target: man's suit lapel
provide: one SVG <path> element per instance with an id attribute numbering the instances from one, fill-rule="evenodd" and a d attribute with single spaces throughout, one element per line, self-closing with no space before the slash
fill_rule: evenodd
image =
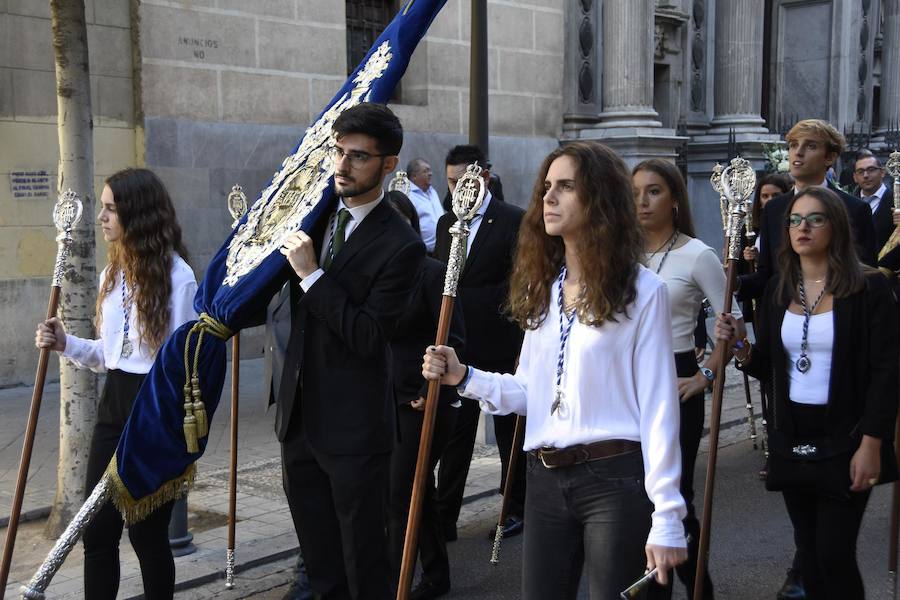
<path id="1" fill-rule="evenodd" d="M 358 253 L 376 239 L 385 229 L 385 221 L 391 214 L 392 209 L 384 198 L 354 230 L 334 259 L 328 271 L 336 274 Z"/>
<path id="2" fill-rule="evenodd" d="M 475 259 L 484 245 L 486 240 L 490 235 L 494 228 L 496 217 L 496 209 L 495 205 L 496 199 L 492 199 L 481 219 L 481 221 L 470 249 L 466 257 L 466 262 L 463 271 L 463 276 Z"/>

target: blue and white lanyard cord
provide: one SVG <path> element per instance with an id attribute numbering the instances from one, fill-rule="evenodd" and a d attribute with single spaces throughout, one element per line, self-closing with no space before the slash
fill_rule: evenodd
<path id="1" fill-rule="evenodd" d="M 126 284 L 126 278 L 123 270 L 121 287 L 122 301 L 124 316 L 124 331 L 122 349 L 122 357 L 128 358 L 132 353 L 132 345 L 129 338 L 130 323 L 130 313 L 132 301 L 130 294 L 128 294 Z"/>
<path id="2" fill-rule="evenodd" d="M 550 415 L 553 415 L 561 406 L 563 401 L 562 378 L 564 372 L 565 352 L 569 336 L 577 315 L 577 310 L 573 310 L 571 316 L 565 315 L 564 304 L 564 296 L 563 285 L 567 272 L 565 265 L 563 265 L 560 272 L 557 283 L 558 291 L 559 324 L 560 338 L 560 346 L 559 350 L 556 374 L 556 386 L 555 397 L 551 407 Z"/>

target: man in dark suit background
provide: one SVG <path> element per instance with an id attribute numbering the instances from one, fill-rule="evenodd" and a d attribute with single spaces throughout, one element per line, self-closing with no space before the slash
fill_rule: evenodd
<path id="1" fill-rule="evenodd" d="M 790 172 L 795 181 L 794 189 L 770 200 L 762 211 L 762 221 L 760 229 L 760 249 L 757 261 L 757 272 L 738 277 L 738 296 L 740 300 L 760 299 L 770 278 L 778 273 L 777 257 L 783 235 L 787 207 L 796 192 L 815 185 L 827 186 L 841 197 L 849 215 L 859 259 L 867 265 L 875 266 L 877 254 L 875 232 L 869 207 L 859 199 L 840 190 L 827 182 L 826 173 L 834 164 L 845 145 L 843 135 L 827 122 L 817 119 L 808 119 L 797 122 L 785 137 L 788 144 Z"/>
<path id="2" fill-rule="evenodd" d="M 420 239 L 384 199 L 383 178 L 395 169 L 404 134 L 398 119 L 386 106 L 364 103 L 344 111 L 335 121 L 335 193 L 340 197 L 335 212 L 308 233 L 299 232 L 287 238 L 281 251 L 287 257 L 293 277 L 271 309 L 269 322 L 272 359 L 272 395 L 277 406 L 275 429 L 282 446 L 283 482 L 313 591 L 325 598 L 391 599 L 391 581 L 385 526 L 390 456 L 394 441 L 395 412 L 389 343 L 413 288 L 410 273 L 417 272 L 426 252 Z"/>
<path id="3" fill-rule="evenodd" d="M 853 231 L 858 258 L 867 265 L 875 266 L 877 250 L 871 210 L 865 202 L 838 189 L 827 181 L 826 175 L 844 149 L 845 141 L 841 133 L 828 123 L 818 119 L 808 119 L 797 122 L 785 137 L 788 144 L 790 172 L 795 182 L 794 189 L 770 200 L 762 210 L 762 222 L 760 230 L 760 250 L 757 261 L 757 272 L 738 277 L 738 296 L 741 300 L 760 299 L 769 280 L 778 274 L 778 254 L 783 238 L 787 207 L 797 192 L 812 186 L 827 186 L 840 196 L 847 210 Z M 793 564 L 788 570 L 786 580 L 777 595 L 778 600 L 799 600 L 806 597 L 800 565 L 803 561 L 799 552 L 795 552 Z"/>
<path id="4" fill-rule="evenodd" d="M 879 252 L 889 238 L 894 229 L 893 217 L 893 195 L 890 189 L 883 183 L 884 175 L 884 170 L 878 158 L 868 149 L 863 149 L 857 155 L 853 171 L 853 178 L 858 188 L 859 197 L 870 207 L 875 233 L 875 250 Z"/>
<path id="5" fill-rule="evenodd" d="M 508 282 L 519 227 L 524 211 L 515 205 L 497 201 L 489 192 L 471 225 L 465 264 L 459 280 L 458 293 L 462 305 L 466 328 L 465 361 L 477 368 L 500 372 L 513 372 L 523 337 L 520 328 L 505 316 L 504 308 L 508 293 Z M 478 403 L 462 399 L 455 429 L 441 457 L 438 481 L 438 503 L 448 542 L 456 539 L 456 527 L 473 450 L 480 412 Z M 487 165 L 486 157 L 476 145 L 461 145 L 451 149 L 444 161 L 448 186 L 452 191 L 468 165 L 477 161 L 480 165 Z M 524 501 L 524 456 L 519 456 L 507 529 L 510 535 L 521 532 Z M 494 427 L 501 458 L 504 479 L 512 443 L 515 415 L 493 416 Z M 447 213 L 438 221 L 435 257 L 446 263 L 449 256 L 451 237 L 448 231 L 455 219 L 453 213 Z M 490 172 L 486 167 L 481 175 L 486 184 L 490 179 Z"/>

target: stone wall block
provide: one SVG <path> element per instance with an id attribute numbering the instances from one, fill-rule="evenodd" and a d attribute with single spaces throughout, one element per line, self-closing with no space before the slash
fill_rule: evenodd
<path id="1" fill-rule="evenodd" d="M 266 16 L 289 19 L 293 19 L 295 15 L 295 8 L 296 4 L 294 0 L 257 0 L 251 3 L 246 0 L 218 0 L 218 9 L 245 12 L 253 15 L 262 16 Z"/>
<path id="2" fill-rule="evenodd" d="M 489 100 L 490 133 L 496 135 L 510 134 L 515 135 L 530 135 L 533 130 L 534 119 L 532 98 L 525 96 L 516 96 L 499 93 L 491 93 Z"/>
<path id="3" fill-rule="evenodd" d="M 133 125 L 134 119 L 134 105 L 133 82 L 131 78 L 100 76 L 91 76 L 92 84 L 92 105 L 94 114 L 98 124 L 118 126 L 127 125 Z"/>
<path id="4" fill-rule="evenodd" d="M 221 75 L 222 99 L 222 118 L 227 121 L 289 124 L 298 123 L 306 124 L 309 113 L 309 89 L 308 80 L 302 78 L 223 71 Z"/>
<path id="5" fill-rule="evenodd" d="M 144 114 L 148 116 L 191 118 L 206 121 L 212 121 L 218 119 L 217 100 L 217 83 L 216 74 L 213 70 L 153 65 L 144 63 L 142 70 Z"/>
<path id="6" fill-rule="evenodd" d="M 52 32 L 51 23 L 49 19 L 9 15 L 1 15 L 0 20 L 0 36 L 2 36 L 0 58 L 1 64 L 8 67 L 54 71 L 55 67 L 55 62 L 52 44 Z"/>
<path id="7" fill-rule="evenodd" d="M 500 83 L 498 87 L 500 91 L 529 92 L 558 95 L 561 91 L 563 82 L 563 71 L 560 67 L 560 57 L 556 56 L 540 55 L 504 50 L 498 50 L 499 56 L 499 79 Z"/>
<path id="8" fill-rule="evenodd" d="M 534 48 L 537 50 L 562 55 L 564 51 L 564 22 L 563 15 L 559 14 L 540 11 L 533 12 L 534 24 Z"/>
<path id="9" fill-rule="evenodd" d="M 462 39 L 460 28 L 460 11 L 463 10 L 463 2 L 448 2 L 439 13 L 431 25 L 428 31 L 428 37 L 432 37 L 456 40 Z M 465 10 L 469 10 L 467 4 Z"/>
<path id="10" fill-rule="evenodd" d="M 469 85 L 469 66 L 470 48 L 466 46 L 435 41 L 431 41 L 427 43 L 428 59 L 428 70 L 430 74 L 428 81 L 431 85 L 450 86 L 468 89 Z M 491 73 L 489 68 L 489 87 L 492 79 L 496 80 L 496 69 Z"/>
<path id="11" fill-rule="evenodd" d="M 219 14 L 186 9 L 165 7 L 144 3 L 142 7 L 142 22 L 153 25 L 143 27 L 141 41 L 143 58 L 151 58 L 189 61 L 194 63 L 256 67 L 255 19 L 248 17 Z"/>
<path id="12" fill-rule="evenodd" d="M 489 43 L 492 47 L 533 49 L 533 26 L 532 17 L 533 11 L 525 8 L 494 4 L 488 4 L 488 27 Z"/>
<path id="13" fill-rule="evenodd" d="M 51 15 L 50 6 L 50 1 L 45 2 L 33 0 L 6 0 L 6 9 L 10 14 L 50 19 Z"/>
<path id="14" fill-rule="evenodd" d="M 562 111 L 562 102 L 561 98 L 544 98 L 536 97 L 534 100 L 534 134 L 538 136 L 546 136 L 557 138 L 561 135 L 561 123 L 559 117 Z"/>
<path id="15" fill-rule="evenodd" d="M 343 80 L 336 80 L 312 79 L 310 82 L 309 115 L 308 122 L 311 123 L 332 99 L 343 84 Z"/>
<path id="16" fill-rule="evenodd" d="M 92 2 L 87 2 L 85 6 L 92 5 L 94 12 L 94 17 L 90 22 L 100 25 L 105 25 L 126 28 L 130 28 L 131 21 L 130 4 L 129 0 L 92 0 Z"/>
<path id="17" fill-rule="evenodd" d="M 131 77 L 133 73 L 131 46 L 131 33 L 129 29 L 94 25 L 88 25 L 88 38 L 90 71 L 91 75 L 107 75 L 123 77 Z"/>
<path id="18" fill-rule="evenodd" d="M 13 75 L 14 71 L 12 69 L 0 68 L 0 118 L 10 118 L 14 116 L 13 80 Z"/>
<path id="19" fill-rule="evenodd" d="M 17 69 L 13 71 L 12 86 L 14 113 L 17 118 L 27 117 L 52 118 L 55 122 L 58 109 L 57 105 L 55 72 L 49 71 L 27 70 Z"/>
<path id="20" fill-rule="evenodd" d="M 330 75 L 346 75 L 346 37 L 334 29 L 297 24 L 296 25 L 275 22 L 259 21 L 259 64 L 261 68 L 304 73 L 312 73 Z"/>
<path id="21" fill-rule="evenodd" d="M 299 21 L 304 22 L 312 21 L 314 22 L 344 25 L 346 21 L 346 16 L 345 3 L 332 0 L 296 0 L 296 7 L 297 17 Z"/>

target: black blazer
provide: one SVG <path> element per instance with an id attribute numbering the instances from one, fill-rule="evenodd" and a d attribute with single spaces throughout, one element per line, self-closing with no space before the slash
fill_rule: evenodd
<path id="1" fill-rule="evenodd" d="M 314 450 L 328 454 L 371 454 L 391 451 L 393 444 L 395 406 L 391 374 L 392 361 L 389 343 L 413 290 L 414 278 L 409 275 L 418 271 L 425 254 L 424 245 L 415 233 L 386 202 L 382 200 L 353 232 L 329 268 L 305 294 L 300 287 L 298 278 L 292 276 L 288 289 L 280 294 L 270 312 L 270 341 L 279 341 L 272 348 L 272 395 L 277 406 L 275 429 L 279 440 L 283 441 L 290 427 L 302 426 L 309 444 Z M 311 234 L 319 254 L 327 219 L 321 219 L 318 227 Z"/>
<path id="2" fill-rule="evenodd" d="M 520 225 L 524 210 L 514 205 L 498 201 L 494 197 L 487 208 L 474 238 L 459 280 L 458 295 L 462 303 L 467 335 L 465 352 L 460 354 L 463 360 L 483 368 L 501 371 L 512 371 L 522 343 L 523 331 L 505 315 L 504 306 L 508 297 L 508 283 Z M 451 241 L 449 229 L 456 219 L 452 213 L 446 213 L 438 220 L 434 256 L 446 264 L 448 260 Z"/>
<path id="3" fill-rule="evenodd" d="M 865 434 L 885 440 L 885 446 L 893 437 L 897 409 L 898 361 L 900 354 L 897 311 L 887 281 L 879 272 L 873 272 L 866 275 L 866 288 L 845 298 L 835 298 L 833 310 L 834 337 L 827 409 L 827 426 L 829 434 L 839 440 L 853 434 Z M 773 383 L 774 397 L 770 404 L 769 427 L 790 437 L 794 432 L 794 424 L 790 414 L 788 369 L 792 368 L 782 343 L 781 330 L 787 303 L 774 298 L 778 280 L 774 277 L 767 287 L 763 301 L 758 306 L 761 326 L 757 329 L 757 342 L 753 347 L 751 359 L 742 369 L 760 380 Z"/>
<path id="4" fill-rule="evenodd" d="M 393 358 L 393 382 L 397 405 L 404 404 L 426 395 L 428 386 L 422 375 L 422 358 L 426 348 L 435 342 L 443 297 L 445 264 L 427 256 L 417 277 L 414 291 L 409 303 L 397 326 L 395 337 L 391 343 Z M 447 344 L 460 352 L 464 351 L 465 329 L 461 301 L 454 302 Z M 458 399 L 453 386 L 442 386 L 440 397 L 441 402 L 453 402 Z"/>
<path id="5" fill-rule="evenodd" d="M 891 189 L 887 188 L 872 218 L 875 231 L 876 253 L 880 251 L 895 229 L 892 218 L 893 206 L 893 195 Z"/>
<path id="6" fill-rule="evenodd" d="M 777 257 L 781 244 L 787 207 L 794 196 L 794 191 L 789 191 L 770 200 L 762 210 L 762 222 L 760 228 L 760 248 L 756 272 L 739 277 L 738 298 L 742 301 L 761 298 L 769 280 L 778 274 Z M 858 256 L 863 263 L 875 267 L 877 252 L 871 210 L 867 204 L 859 199 L 833 187 L 829 183 L 829 188 L 840 196 L 848 211 Z"/>

